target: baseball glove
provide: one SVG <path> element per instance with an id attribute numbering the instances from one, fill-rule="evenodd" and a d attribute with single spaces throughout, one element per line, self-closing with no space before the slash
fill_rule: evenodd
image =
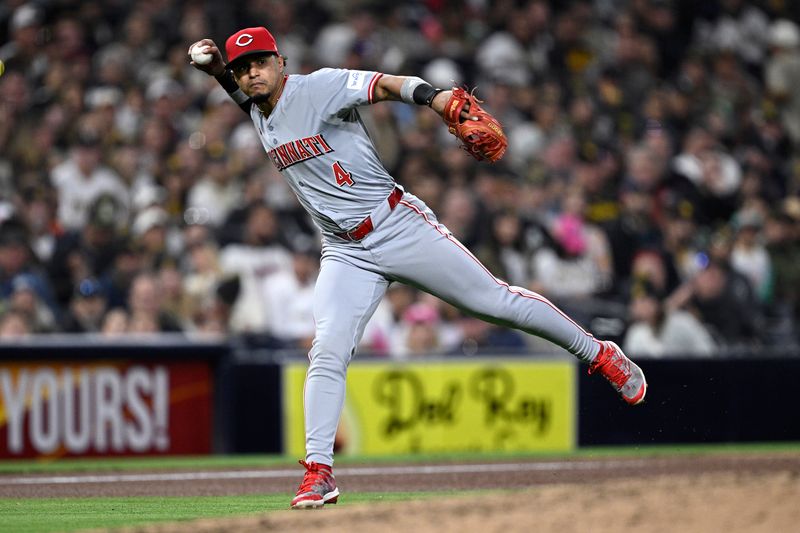
<path id="1" fill-rule="evenodd" d="M 508 144 L 507 138 L 499 122 L 479 105 L 482 101 L 477 99 L 472 92 L 467 92 L 464 88 L 454 87 L 452 91 L 452 95 L 444 107 L 443 117 L 451 134 L 455 135 L 461 142 L 461 147 L 479 161 L 497 162 L 504 154 Z M 468 103 L 470 105 L 467 112 L 470 117 L 477 117 L 477 121 L 470 118 L 463 119 L 461 115 Z"/>

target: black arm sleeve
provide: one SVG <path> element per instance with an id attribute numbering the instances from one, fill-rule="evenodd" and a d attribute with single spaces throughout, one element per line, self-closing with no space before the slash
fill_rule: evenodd
<path id="1" fill-rule="evenodd" d="M 251 99 L 247 96 L 241 90 L 234 79 L 230 70 L 226 69 L 222 75 L 214 77 L 217 81 L 242 110 L 249 115 L 251 106 Z"/>

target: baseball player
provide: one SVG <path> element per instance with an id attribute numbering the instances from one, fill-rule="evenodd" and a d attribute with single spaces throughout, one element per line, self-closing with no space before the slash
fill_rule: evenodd
<path id="1" fill-rule="evenodd" d="M 392 76 L 376 72 L 324 68 L 307 75 L 285 75 L 285 58 L 279 54 L 275 39 L 265 27 L 251 27 L 232 34 L 226 42 L 227 65 L 213 40 L 205 39 L 191 45 L 213 57 L 191 62 L 195 67 L 213 76 L 252 120 L 266 152 L 321 231 L 323 243 L 319 276 L 316 284 L 314 310 L 316 328 L 305 385 L 304 404 L 306 442 L 305 476 L 291 504 L 291 508 L 314 508 L 337 502 L 339 492 L 332 472 L 334 440 L 345 395 L 346 372 L 367 323 L 390 283 L 397 281 L 418 287 L 477 317 L 548 339 L 590 365 L 589 372 L 603 375 L 629 405 L 643 401 L 647 387 L 643 373 L 613 342 L 597 340 L 541 295 L 508 284 L 492 275 L 437 219 L 434 213 L 418 198 L 397 185 L 381 164 L 378 154 L 360 118 L 358 107 L 391 99 L 428 107 L 443 117 L 449 128 L 477 160 L 497 161 L 504 153 L 507 142 L 499 124 L 464 89 L 439 90 L 417 77 Z"/>

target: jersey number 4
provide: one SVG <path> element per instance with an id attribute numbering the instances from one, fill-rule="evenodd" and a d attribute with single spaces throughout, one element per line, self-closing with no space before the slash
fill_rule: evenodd
<path id="1" fill-rule="evenodd" d="M 346 185 L 351 187 L 354 183 L 351 173 L 347 172 L 337 160 L 332 166 L 336 182 L 338 186 L 342 187 Z"/>

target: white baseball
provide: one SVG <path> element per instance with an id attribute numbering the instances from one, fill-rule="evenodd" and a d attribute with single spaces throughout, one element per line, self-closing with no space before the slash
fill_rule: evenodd
<path id="1" fill-rule="evenodd" d="M 211 62 L 213 58 L 213 55 L 205 52 L 209 49 L 209 46 L 202 46 L 194 45 L 191 50 L 191 57 L 194 62 L 199 65 L 205 65 Z"/>

